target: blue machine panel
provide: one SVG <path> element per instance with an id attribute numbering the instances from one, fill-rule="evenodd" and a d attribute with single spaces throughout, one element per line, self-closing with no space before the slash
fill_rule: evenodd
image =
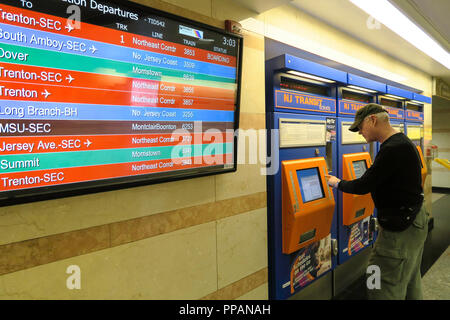
<path id="1" fill-rule="evenodd" d="M 269 253 L 269 299 L 287 299 L 332 270 L 336 266 L 337 259 L 331 252 L 331 239 L 337 239 L 337 229 L 336 208 L 335 208 L 332 225 L 329 236 L 291 254 L 282 254 L 283 233 L 282 226 L 282 182 L 281 161 L 319 157 L 327 158 L 327 152 L 336 155 L 335 124 L 336 118 L 332 116 L 323 116 L 275 112 L 267 114 L 267 128 L 274 129 L 273 134 L 268 136 L 268 143 L 267 147 L 270 152 L 271 164 L 268 168 L 267 184 L 268 196 L 268 231 Z M 288 122 L 292 120 L 315 124 L 319 121 L 326 126 L 328 143 L 324 145 L 298 147 L 280 148 L 280 142 L 279 131 L 280 119 Z M 336 157 L 333 155 L 328 169 L 332 169 L 330 174 L 337 175 L 337 166 Z M 320 196 L 319 192 L 308 195 L 312 198 Z M 335 189 L 333 193 L 336 200 L 337 193 Z"/>
<path id="2" fill-rule="evenodd" d="M 336 115 L 336 84 L 347 84 L 347 73 L 303 59 L 285 54 L 266 61 L 266 108 L 267 112 L 286 112 L 331 115 Z M 308 79 L 307 76 L 302 76 L 289 73 L 290 71 L 302 73 L 332 81 L 332 83 L 315 79 Z"/>
<path id="3" fill-rule="evenodd" d="M 433 100 L 429 97 L 415 93 L 413 93 L 413 95 L 412 99 L 417 101 L 426 103 L 430 104 L 432 101 Z"/>
<path id="4" fill-rule="evenodd" d="M 282 193 L 282 162 L 286 160 L 294 160 L 319 157 L 324 157 L 331 174 L 337 175 L 336 148 L 336 83 L 347 83 L 347 73 L 288 55 L 282 55 L 266 62 L 266 127 L 272 131 L 267 140 L 268 156 L 272 163 L 267 169 L 268 213 L 269 279 L 269 299 L 287 299 L 332 270 L 336 266 L 337 258 L 332 252 L 331 239 L 337 239 L 336 205 L 329 235 L 304 247 L 290 254 L 283 254 Z M 300 123 L 317 128 L 323 127 L 318 134 L 323 136 L 324 140 L 320 143 L 316 142 L 312 143 L 309 138 L 295 138 L 293 145 L 287 144 L 280 148 L 280 118 L 288 128 L 293 123 Z M 286 73 L 290 70 L 297 71 L 332 80 L 337 82 L 317 81 Z M 302 197 L 309 197 L 314 198 L 317 194 L 309 190 L 308 195 L 303 192 Z M 303 129 L 303 135 L 311 134 L 310 127 Z M 333 192 L 335 202 L 337 193 Z M 304 146 L 299 147 L 297 141 Z"/>
<path id="5" fill-rule="evenodd" d="M 349 134 L 348 128 L 353 122 L 356 111 L 368 104 L 377 102 L 377 93 L 384 93 L 387 85 L 367 79 L 349 74 L 349 83 L 362 88 L 378 91 L 374 93 L 348 91 L 352 88 L 338 87 L 338 101 L 337 142 L 338 156 L 337 154 L 338 172 L 338 178 L 343 179 L 344 163 L 343 156 L 347 154 L 353 154 L 363 152 L 369 153 L 373 162 L 377 152 L 377 143 L 373 142 L 372 144 L 366 143 L 362 137 L 360 141 L 355 140 L 351 143 L 343 138 Z M 342 192 L 338 192 L 338 247 L 339 252 L 338 259 L 338 264 L 342 264 L 372 244 L 376 237 L 376 233 L 370 229 L 370 216 L 351 225 L 344 225 L 344 196 Z M 362 173 L 362 167 L 355 167 L 355 174 Z M 376 209 L 372 214 L 376 217 Z"/>
<path id="6" fill-rule="evenodd" d="M 313 75 L 332 80 L 343 83 L 347 83 L 347 73 L 339 70 L 316 63 L 289 55 L 285 55 L 285 65 L 287 69 L 289 69 Z"/>
<path id="7" fill-rule="evenodd" d="M 326 66 L 304 59 L 293 56 L 291 55 L 285 54 L 278 57 L 272 59 L 268 61 L 269 68 L 265 71 L 274 75 L 274 70 L 284 71 L 291 70 L 309 74 L 342 83 L 347 83 L 347 73 L 330 67 Z"/>
<path id="8" fill-rule="evenodd" d="M 352 74 L 348 73 L 348 84 L 372 90 L 374 90 L 381 93 L 386 93 L 386 84 L 372 80 Z"/>
<path id="9" fill-rule="evenodd" d="M 409 99 L 413 99 L 413 93 L 409 91 L 395 87 L 388 85 L 386 87 L 386 92 L 389 94 L 405 98 Z"/>

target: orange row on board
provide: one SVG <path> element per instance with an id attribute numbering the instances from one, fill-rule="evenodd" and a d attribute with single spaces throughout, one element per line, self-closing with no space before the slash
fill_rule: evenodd
<path id="1" fill-rule="evenodd" d="M 150 93 L 138 92 L 101 90 L 97 89 L 80 88 L 31 84 L 27 84 L 12 82 L 0 81 L 0 100 L 56 102 L 61 103 L 76 103 L 106 105 L 141 106 L 168 108 L 184 108 L 234 111 L 234 101 L 221 99 L 211 98 L 189 97 L 171 94 Z"/>
<path id="2" fill-rule="evenodd" d="M 200 133 L 195 134 L 181 134 L 125 135 L 100 135 L 78 136 L 53 136 L 31 137 L 0 137 L 0 155 L 60 152 L 104 150 L 132 148 L 142 148 L 183 145 L 195 145 L 215 143 L 222 143 L 233 142 L 234 137 L 232 133 L 223 133 L 220 137 L 216 134 Z"/>
<path id="3" fill-rule="evenodd" d="M 78 26 L 64 18 L 35 12 L 6 5 L 0 4 L 1 12 L 22 15 L 28 17 L 30 21 L 36 21 L 36 23 L 31 23 L 25 24 L 15 20 L 11 21 L 4 18 L 4 15 L 0 14 L 0 22 L 22 27 L 49 32 L 106 43 L 164 54 L 186 58 L 217 64 L 233 67 L 236 67 L 236 58 L 229 55 L 221 54 L 202 49 L 195 48 L 153 38 L 134 34 L 126 32 L 80 22 Z M 222 58 L 220 60 L 208 59 L 211 55 Z"/>
<path id="4" fill-rule="evenodd" d="M 214 157 L 214 163 L 208 163 L 201 157 L 186 158 L 150 161 L 116 164 L 58 169 L 0 174 L 0 191 L 10 191 L 15 190 L 58 185 L 123 177 L 147 174 L 209 166 L 220 165 L 227 163 L 232 163 L 232 154 L 227 154 L 222 157 Z"/>
<path id="5" fill-rule="evenodd" d="M 117 90 L 139 92 L 146 92 L 189 96 L 235 100 L 235 90 L 226 89 L 183 84 L 179 83 L 164 82 L 115 76 L 106 76 L 98 74 L 31 66 L 5 63 L 0 63 L 0 80 L 16 82 L 28 84 L 44 84 L 48 86 L 66 86 L 69 91 L 74 87 L 110 90 Z"/>

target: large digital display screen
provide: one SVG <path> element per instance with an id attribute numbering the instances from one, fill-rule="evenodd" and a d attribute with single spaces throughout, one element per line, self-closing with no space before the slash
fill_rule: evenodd
<path id="1" fill-rule="evenodd" d="M 219 29 L 126 1 L 82 0 L 2 0 L 0 4 L 0 205 L 146 184 L 183 178 L 234 171 L 236 167 L 237 138 L 234 133 L 238 127 L 241 65 L 242 57 L 242 38 Z"/>
<path id="2" fill-rule="evenodd" d="M 297 175 L 300 186 L 301 194 L 304 203 L 305 203 L 319 199 L 324 197 L 324 193 L 321 181 L 319 174 L 318 168 L 313 168 L 309 169 L 303 169 L 297 171 Z"/>
<path id="3" fill-rule="evenodd" d="M 352 163 L 355 174 L 356 179 L 358 179 L 363 176 L 363 175 L 367 170 L 367 165 L 365 160 L 358 160 L 360 161 L 355 161 Z"/>

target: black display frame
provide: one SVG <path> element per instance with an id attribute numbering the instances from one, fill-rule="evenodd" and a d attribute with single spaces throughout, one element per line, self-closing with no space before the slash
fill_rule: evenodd
<path id="1" fill-rule="evenodd" d="M 233 140 L 234 144 L 233 153 L 233 167 L 227 168 L 223 165 L 198 168 L 132 176 L 64 184 L 46 187 L 38 187 L 19 190 L 7 191 L 0 192 L 0 207 L 16 205 L 35 202 L 52 200 L 71 197 L 139 187 L 203 177 L 228 173 L 236 172 L 238 163 L 238 137 L 240 118 L 241 92 L 242 86 L 242 69 L 243 59 L 244 39 L 241 35 L 198 21 L 190 19 L 141 4 L 125 0 L 103 0 L 102 3 L 108 3 L 120 5 L 125 5 L 132 9 L 143 11 L 147 14 L 151 14 L 174 20 L 178 22 L 187 24 L 221 34 L 221 35 L 235 38 L 237 42 L 236 68 L 237 68 L 236 78 L 237 76 L 236 105 L 234 116 Z"/>

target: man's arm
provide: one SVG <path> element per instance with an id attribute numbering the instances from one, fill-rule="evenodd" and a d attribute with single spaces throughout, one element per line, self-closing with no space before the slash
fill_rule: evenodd
<path id="1" fill-rule="evenodd" d="M 377 156 L 372 166 L 366 170 L 366 172 L 358 179 L 349 181 L 345 180 L 341 180 L 330 175 L 328 179 L 328 184 L 339 189 L 340 190 L 347 193 L 363 195 L 375 190 L 377 186 L 386 182 L 391 177 L 395 170 L 397 162 L 395 158 L 395 153 L 390 150 L 382 150 Z"/>

